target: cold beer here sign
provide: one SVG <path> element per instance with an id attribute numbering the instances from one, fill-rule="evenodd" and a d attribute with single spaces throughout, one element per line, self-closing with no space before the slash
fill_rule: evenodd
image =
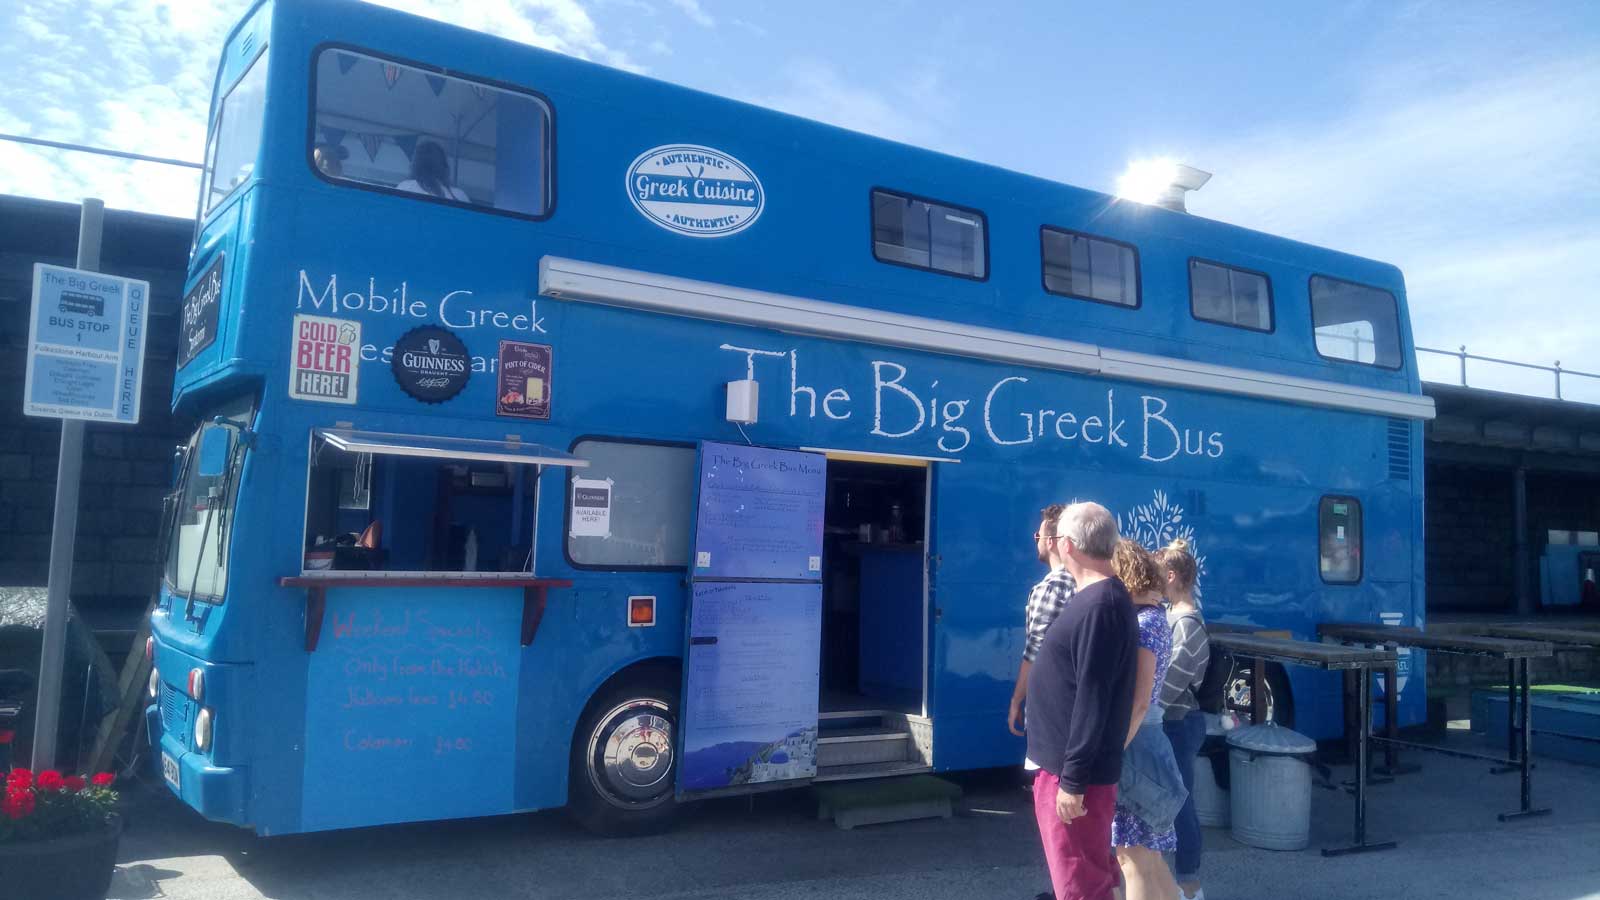
<path id="1" fill-rule="evenodd" d="M 35 263 L 24 389 L 24 411 L 27 415 L 132 424 L 139 422 L 141 385 L 150 309 L 149 283 L 104 274 Z"/>

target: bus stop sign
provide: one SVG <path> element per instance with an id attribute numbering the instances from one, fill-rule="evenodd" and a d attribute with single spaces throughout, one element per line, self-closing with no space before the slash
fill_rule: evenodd
<path id="1" fill-rule="evenodd" d="M 139 421 L 141 384 L 149 311 L 149 283 L 93 272 L 35 263 L 24 391 L 24 413 L 33 416 L 134 424 Z"/>

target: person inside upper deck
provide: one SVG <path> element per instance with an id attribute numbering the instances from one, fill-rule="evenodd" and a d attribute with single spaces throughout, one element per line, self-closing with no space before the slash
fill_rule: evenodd
<path id="1" fill-rule="evenodd" d="M 395 186 L 400 190 L 463 202 L 472 202 L 463 190 L 451 183 L 448 161 L 444 150 L 437 142 L 424 140 L 417 143 L 411 162 L 410 177 Z"/>

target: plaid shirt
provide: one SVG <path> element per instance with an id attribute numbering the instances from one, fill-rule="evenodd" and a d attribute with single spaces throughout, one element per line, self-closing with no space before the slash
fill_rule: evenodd
<path id="1" fill-rule="evenodd" d="M 1053 569 L 1031 591 L 1027 602 L 1025 616 L 1025 643 L 1022 658 L 1030 663 L 1035 659 L 1046 631 L 1071 600 L 1076 590 L 1075 580 L 1063 569 Z"/>

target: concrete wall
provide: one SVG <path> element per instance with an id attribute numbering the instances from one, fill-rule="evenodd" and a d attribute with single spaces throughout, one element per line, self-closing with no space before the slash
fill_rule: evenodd
<path id="1" fill-rule="evenodd" d="M 1510 468 L 1431 462 L 1426 464 L 1426 574 L 1429 609 L 1456 611 L 1511 611 L 1515 609 L 1514 470 Z M 1538 561 L 1551 529 L 1600 531 L 1600 478 L 1579 473 L 1531 471 L 1526 474 L 1527 500 L 1528 584 L 1536 606 L 1539 594 Z"/>
<path id="2" fill-rule="evenodd" d="M 1513 606 L 1514 578 L 1513 484 L 1510 470 L 1426 463 L 1426 504 L 1425 575 L 1429 610 L 1501 610 Z"/>
<path id="3" fill-rule="evenodd" d="M 140 423 L 135 426 L 90 425 L 87 430 L 73 595 L 81 607 L 141 606 L 158 584 L 159 568 L 156 552 L 162 497 L 168 486 L 173 447 L 186 438 L 193 424 L 176 420 L 169 411 L 179 325 L 178 310 L 193 224 L 185 220 L 106 210 L 101 270 L 151 282 L 153 316 L 148 340 Z M 72 266 L 75 262 L 78 212 L 76 205 L 0 196 L 0 385 L 0 456 L 0 584 L 43 585 L 47 578 L 60 427 L 57 420 L 25 417 L 20 413 L 33 262 Z"/>

